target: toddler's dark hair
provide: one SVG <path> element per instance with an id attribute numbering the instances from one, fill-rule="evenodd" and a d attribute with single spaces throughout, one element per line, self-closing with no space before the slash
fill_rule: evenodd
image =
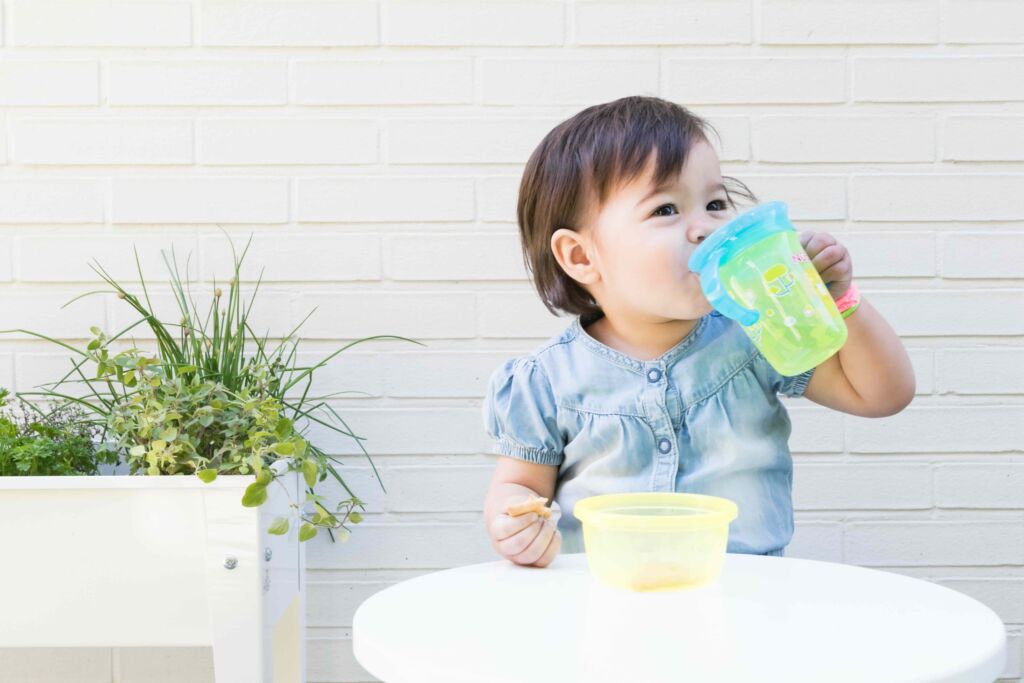
<path id="1" fill-rule="evenodd" d="M 710 123 L 680 105 L 653 96 L 630 96 L 586 108 L 552 129 L 533 152 L 525 167 L 518 194 L 517 213 L 525 264 L 547 309 L 555 315 L 564 312 L 590 320 L 600 316 L 600 307 L 583 287 L 564 272 L 551 251 L 550 238 L 559 227 L 577 230 L 588 217 L 596 215 L 613 189 L 636 178 L 644 169 L 652 152 L 656 150 L 655 182 L 661 184 L 678 176 L 693 145 L 701 140 L 711 144 L 706 133 L 710 130 L 720 140 L 719 134 Z M 728 203 L 736 210 L 732 192 L 756 204 L 757 199 L 745 184 L 734 178 L 723 176 Z"/>

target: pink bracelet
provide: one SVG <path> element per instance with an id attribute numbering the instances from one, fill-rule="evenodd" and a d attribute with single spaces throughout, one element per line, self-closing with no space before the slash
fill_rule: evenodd
<path id="1" fill-rule="evenodd" d="M 851 282 L 845 293 L 839 298 L 835 300 L 838 311 L 842 314 L 844 318 L 853 313 L 859 305 L 860 301 L 860 294 L 855 283 Z"/>

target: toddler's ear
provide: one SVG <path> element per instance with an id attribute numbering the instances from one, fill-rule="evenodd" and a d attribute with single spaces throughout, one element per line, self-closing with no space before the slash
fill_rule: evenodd
<path id="1" fill-rule="evenodd" d="M 556 260 L 566 274 L 582 284 L 590 284 L 598 281 L 598 273 L 588 253 L 589 244 L 586 237 L 573 230 L 561 228 L 555 231 L 551 238 L 551 250 Z"/>

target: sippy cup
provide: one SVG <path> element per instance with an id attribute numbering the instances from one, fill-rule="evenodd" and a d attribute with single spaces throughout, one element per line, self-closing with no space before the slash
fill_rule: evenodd
<path id="1" fill-rule="evenodd" d="M 794 376 L 811 369 L 838 352 L 848 337 L 846 325 L 821 277 L 800 244 L 796 230 L 789 220 L 785 202 L 774 201 L 759 205 L 743 213 L 707 237 L 692 254 L 688 263 L 690 270 L 699 275 L 702 289 L 710 304 L 722 314 L 737 321 L 769 363 L 783 375 Z"/>

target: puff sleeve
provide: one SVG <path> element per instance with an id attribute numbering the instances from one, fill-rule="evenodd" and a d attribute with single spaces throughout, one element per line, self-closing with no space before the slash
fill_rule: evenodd
<path id="1" fill-rule="evenodd" d="M 509 456 L 536 463 L 558 466 L 562 464 L 564 440 L 557 425 L 557 404 L 548 378 L 532 357 L 522 356 L 508 360 L 496 369 L 490 377 L 482 409 L 484 428 L 493 441 L 491 450 L 493 454 Z"/>
<path id="2" fill-rule="evenodd" d="M 814 372 L 815 367 L 796 376 L 785 376 L 778 372 L 766 359 L 761 352 L 757 350 L 756 355 L 760 374 L 771 388 L 777 393 L 789 397 L 802 397 Z"/>

